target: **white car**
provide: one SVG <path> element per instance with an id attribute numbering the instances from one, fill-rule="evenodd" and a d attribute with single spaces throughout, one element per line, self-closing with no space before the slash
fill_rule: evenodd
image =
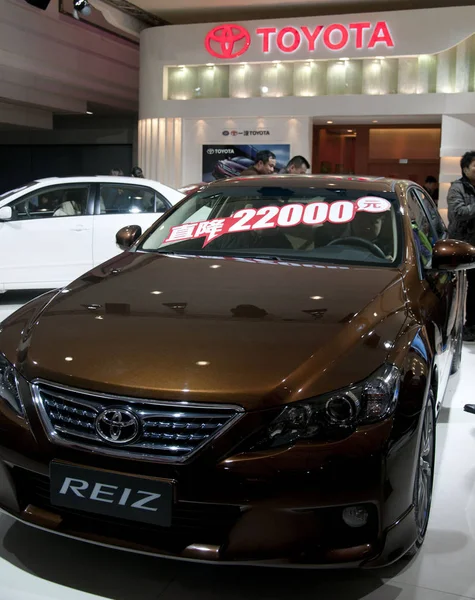
<path id="1" fill-rule="evenodd" d="M 53 178 L 39 180 L 0 196 L 0 293 L 15 289 L 44 289 L 62 287 L 93 267 L 120 253 L 115 242 L 115 235 L 120 228 L 129 225 L 140 225 L 143 231 L 154 223 L 156 219 L 184 197 L 182 193 L 155 181 L 128 177 L 91 176 L 87 177 Z"/>

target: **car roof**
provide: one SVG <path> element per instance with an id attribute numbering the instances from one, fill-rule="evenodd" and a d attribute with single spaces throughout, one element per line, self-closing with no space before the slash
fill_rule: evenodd
<path id="1" fill-rule="evenodd" d="M 34 183 L 51 185 L 65 183 L 78 183 L 94 181 L 108 183 L 120 183 L 127 184 L 161 186 L 170 187 L 155 180 L 123 176 L 92 175 L 90 176 L 53 177 L 38 179 Z"/>
<path id="2" fill-rule="evenodd" d="M 278 187 L 284 184 L 294 187 L 301 187 L 306 188 L 314 186 L 321 186 L 336 185 L 343 186 L 350 189 L 360 189 L 383 192 L 394 192 L 397 185 L 401 185 L 406 186 L 414 183 L 406 180 L 381 177 L 353 175 L 294 175 L 290 174 L 276 175 L 270 175 L 243 177 L 236 177 L 209 183 L 210 187 L 253 187 L 257 185 L 263 185 L 271 187 Z"/>

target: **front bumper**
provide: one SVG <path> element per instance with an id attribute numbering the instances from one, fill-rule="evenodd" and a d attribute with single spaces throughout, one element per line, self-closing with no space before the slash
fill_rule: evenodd
<path id="1" fill-rule="evenodd" d="M 345 568 L 382 566 L 396 560 L 408 550 L 417 537 L 411 506 L 402 512 L 396 520 L 383 529 L 385 506 L 375 488 L 353 489 L 342 496 L 337 493 L 317 494 L 298 487 L 278 495 L 273 493 L 257 494 L 250 485 L 239 497 L 235 491 L 227 498 L 221 494 L 220 502 L 212 500 L 215 496 L 211 491 L 206 501 L 178 498 L 174 504 L 171 528 L 166 528 L 52 506 L 50 501 L 48 465 L 0 448 L 0 510 L 23 522 L 58 534 L 93 543 L 161 557 L 227 564 L 243 564 L 285 566 L 339 567 Z M 361 528 L 353 529 L 345 525 L 341 517 L 344 506 L 362 504 L 368 509 L 370 517 L 367 525 Z"/>

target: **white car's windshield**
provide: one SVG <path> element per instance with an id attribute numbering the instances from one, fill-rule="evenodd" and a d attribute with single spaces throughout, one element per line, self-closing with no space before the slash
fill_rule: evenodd
<path id="1" fill-rule="evenodd" d="M 0 194 L 0 201 L 2 201 L 18 193 L 19 192 L 26 190 L 31 187 L 37 184 L 38 183 L 37 181 L 33 181 L 33 182 L 15 189 L 7 191 L 2 194 Z"/>
<path id="2" fill-rule="evenodd" d="M 251 186 L 213 186 L 195 194 L 164 218 L 143 242 L 139 250 L 179 254 L 246 256 L 355 264 L 394 265 L 400 260 L 400 211 L 396 195 L 392 193 L 367 190 L 330 187 Z"/>

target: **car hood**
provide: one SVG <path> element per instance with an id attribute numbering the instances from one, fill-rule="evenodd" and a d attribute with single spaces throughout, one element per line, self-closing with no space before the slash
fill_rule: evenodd
<path id="1" fill-rule="evenodd" d="M 24 308 L 4 322 L 0 340 L 0 348 L 28 380 L 41 379 L 101 392 L 161 399 L 237 403 L 249 410 L 310 397 L 364 379 L 383 363 L 406 318 L 402 280 L 398 269 L 326 266 L 302 263 L 168 256 L 145 253 L 124 253 L 90 272 L 62 291 Z"/>

